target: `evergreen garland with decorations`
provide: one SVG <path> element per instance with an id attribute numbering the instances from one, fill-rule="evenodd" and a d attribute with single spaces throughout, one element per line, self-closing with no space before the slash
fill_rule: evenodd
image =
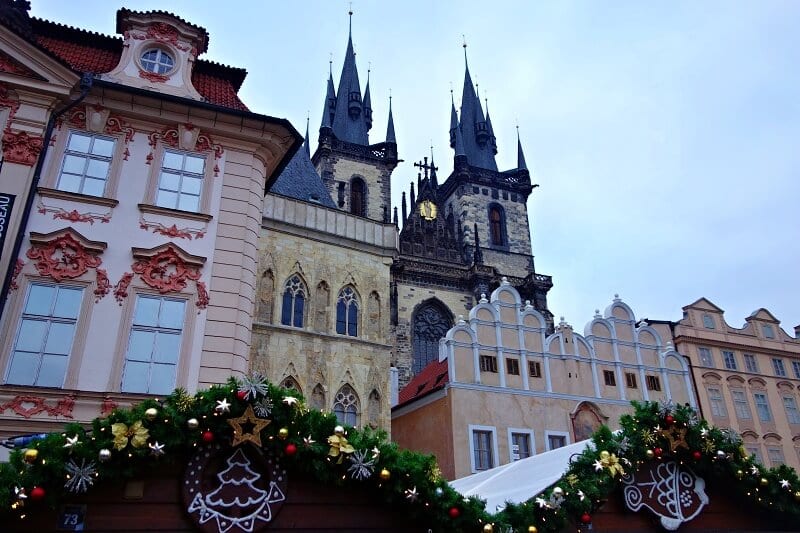
<path id="1" fill-rule="evenodd" d="M 709 426 L 691 407 L 651 402 L 633 402 L 634 413 L 621 417 L 621 430 L 613 433 L 605 425 L 592 436 L 593 445 L 574 457 L 565 473 L 555 484 L 523 503 L 510 505 L 495 515 L 486 512 L 482 500 L 460 496 L 441 476 L 434 456 L 402 450 L 387 441 L 384 432 L 367 429 L 343 428 L 333 414 L 309 409 L 295 391 L 274 386 L 257 374 L 190 395 L 180 388 L 163 400 L 151 399 L 93 420 L 90 430 L 77 423 L 67 424 L 63 432 L 41 435 L 12 452 L 9 463 L 0 464 L 0 524 L 11 519 L 20 520 L 83 492 L 91 492 L 99 482 L 117 482 L 161 468 L 165 464 L 185 464 L 198 448 L 218 442 L 258 446 L 279 459 L 287 471 L 326 486 L 366 488 L 433 531 L 556 533 L 571 523 L 578 527 L 591 523 L 593 514 L 622 482 L 622 478 L 650 462 L 673 461 L 690 467 L 698 476 L 717 479 L 757 507 L 783 516 L 788 520 L 800 521 L 800 477 L 788 466 L 767 469 L 749 457 L 736 433 Z M 255 429 L 243 433 L 242 421 Z"/>

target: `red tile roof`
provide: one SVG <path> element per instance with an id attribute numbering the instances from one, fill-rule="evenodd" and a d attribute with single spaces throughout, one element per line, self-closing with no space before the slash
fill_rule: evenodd
<path id="1" fill-rule="evenodd" d="M 111 71 L 118 64 L 122 49 L 122 39 L 38 19 L 33 19 L 33 28 L 38 44 L 76 71 L 81 72 L 104 73 Z M 246 75 L 246 70 L 199 59 L 195 64 L 191 81 L 197 90 L 208 102 L 220 106 L 245 111 L 249 110 L 236 94 Z"/>
<path id="2" fill-rule="evenodd" d="M 412 401 L 444 387 L 449 382 L 448 365 L 447 360 L 441 361 L 437 360 L 429 364 L 420 371 L 399 393 L 399 405 Z"/>

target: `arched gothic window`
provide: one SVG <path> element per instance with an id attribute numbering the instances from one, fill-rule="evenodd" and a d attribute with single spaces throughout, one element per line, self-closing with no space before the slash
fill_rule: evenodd
<path id="1" fill-rule="evenodd" d="M 287 376 L 281 383 L 280 386 L 283 388 L 294 391 L 298 394 L 302 394 L 302 391 L 297 381 L 291 376 Z"/>
<path id="2" fill-rule="evenodd" d="M 350 186 L 350 209 L 352 214 L 360 216 L 366 216 L 366 187 L 363 179 L 356 177 L 352 179 Z"/>
<path id="3" fill-rule="evenodd" d="M 358 396 L 349 384 L 345 384 L 340 388 L 335 397 L 334 406 L 333 410 L 340 423 L 344 425 L 356 426 L 358 421 L 359 405 L 359 401 Z"/>
<path id="4" fill-rule="evenodd" d="M 339 334 L 345 334 L 351 336 L 358 336 L 358 322 L 359 306 L 357 296 L 352 287 L 348 286 L 341 290 L 337 298 L 336 313 L 336 332 Z"/>
<path id="5" fill-rule="evenodd" d="M 304 323 L 304 315 L 306 295 L 306 286 L 298 275 L 293 275 L 286 281 L 283 297 L 281 324 L 296 327 L 303 327 Z"/>
<path id="6" fill-rule="evenodd" d="M 413 357 L 412 371 L 416 374 L 431 362 L 438 359 L 439 351 L 439 341 L 453 325 L 449 312 L 441 305 L 435 302 L 429 302 L 420 306 L 415 313 L 413 318 L 412 333 Z"/>
<path id="7" fill-rule="evenodd" d="M 507 244 L 506 239 L 506 227 L 505 214 L 502 207 L 496 204 L 492 204 L 489 208 L 489 223 L 491 244 L 494 245 L 503 246 Z"/>

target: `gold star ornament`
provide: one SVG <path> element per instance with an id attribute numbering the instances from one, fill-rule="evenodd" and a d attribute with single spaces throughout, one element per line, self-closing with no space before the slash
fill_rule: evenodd
<path id="1" fill-rule="evenodd" d="M 233 428 L 233 440 L 232 445 L 237 446 L 245 442 L 250 442 L 259 447 L 262 447 L 260 432 L 271 423 L 271 420 L 267 420 L 259 418 L 254 414 L 252 406 L 248 405 L 243 415 L 238 418 L 231 418 L 227 420 L 228 424 Z M 247 431 L 243 430 L 243 425 L 249 426 Z"/>

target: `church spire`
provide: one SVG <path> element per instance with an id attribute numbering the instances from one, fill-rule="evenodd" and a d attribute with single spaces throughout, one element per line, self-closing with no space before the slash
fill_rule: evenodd
<path id="1" fill-rule="evenodd" d="M 436 193 L 438 188 L 438 181 L 436 172 L 437 168 L 434 162 L 433 150 L 433 146 L 431 146 L 431 153 L 430 176 L 430 185 L 433 192 Z"/>
<path id="2" fill-rule="evenodd" d="M 334 115 L 332 121 L 333 132 L 338 139 L 361 145 L 368 145 L 368 120 L 366 116 L 365 107 L 362 103 L 362 99 L 352 38 L 352 11 L 350 11 L 350 27 L 346 51 L 338 88 Z"/>
<path id="3" fill-rule="evenodd" d="M 389 111 L 387 128 L 386 139 L 386 143 L 395 143 L 396 145 L 395 130 L 393 121 L 392 106 L 392 97 L 390 92 L 389 101 Z"/>
<path id="4" fill-rule="evenodd" d="M 368 68 L 368 72 L 367 81 L 364 94 L 363 104 L 364 116 L 368 132 L 372 126 L 372 113 L 370 91 L 369 87 L 369 83 L 370 73 L 371 69 Z"/>
<path id="5" fill-rule="evenodd" d="M 323 107 L 323 114 L 320 128 L 332 128 L 333 117 L 336 107 L 336 95 L 332 75 L 332 59 L 329 62 L 329 77 L 327 83 L 327 92 L 324 106 Z"/>
<path id="6" fill-rule="evenodd" d="M 518 148 L 518 159 L 517 168 L 522 169 L 527 169 L 526 163 L 523 151 L 519 134 L 519 128 L 517 125 Z"/>
<path id="7" fill-rule="evenodd" d="M 310 158 L 310 150 L 309 129 L 309 124 L 310 118 L 308 114 L 307 117 L 307 124 L 304 142 L 304 147 L 308 156 L 309 155 Z"/>
<path id="8" fill-rule="evenodd" d="M 488 142 L 492 150 L 493 154 L 497 155 L 497 147 L 495 134 L 494 134 L 489 112 L 488 102 L 488 98 L 485 99 L 486 107 L 486 127 L 489 137 Z"/>
<path id="9" fill-rule="evenodd" d="M 462 95 L 459 128 L 462 139 L 462 151 L 467 161 L 470 165 L 490 170 L 497 171 L 497 165 L 494 156 L 493 148 L 489 145 L 490 135 L 488 134 L 486 121 L 469 71 L 466 50 L 466 42 L 464 42 L 465 66 L 465 74 Z M 453 140 L 457 146 L 458 135 Z M 456 156 L 461 155 L 456 148 Z"/>
<path id="10" fill-rule="evenodd" d="M 450 144 L 451 148 L 455 148 L 456 144 L 456 131 L 459 127 L 458 116 L 455 108 L 452 87 L 451 88 L 451 111 L 450 134 Z"/>

